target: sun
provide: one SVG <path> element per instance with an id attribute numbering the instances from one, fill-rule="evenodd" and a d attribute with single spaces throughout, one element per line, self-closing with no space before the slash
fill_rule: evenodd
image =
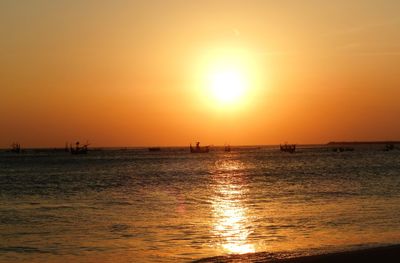
<path id="1" fill-rule="evenodd" d="M 238 102 L 244 95 L 248 87 L 248 83 L 247 82 L 243 72 L 236 68 L 231 68 L 227 67 L 227 68 L 220 69 L 212 73 L 210 79 L 210 84 L 211 92 L 215 100 L 220 103 L 231 103 Z"/>
<path id="2" fill-rule="evenodd" d="M 215 112 L 229 113 L 230 112 L 244 112 L 253 109 L 261 97 L 261 92 L 264 88 L 264 83 L 265 67 L 259 62 L 260 58 L 256 53 L 243 48 L 232 48 L 224 47 L 222 48 L 213 48 L 204 50 L 198 53 L 197 63 L 194 63 L 195 66 L 193 70 L 194 77 L 193 86 L 198 103 L 192 104 L 201 109 L 206 109 Z"/>

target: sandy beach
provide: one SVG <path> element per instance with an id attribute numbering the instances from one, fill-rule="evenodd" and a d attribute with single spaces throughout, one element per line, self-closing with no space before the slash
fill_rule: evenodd
<path id="1" fill-rule="evenodd" d="M 264 262 L 281 263 L 317 263 L 322 262 L 326 263 L 335 262 L 400 262 L 400 245 L 392 245 L 390 246 L 380 247 L 356 250 L 315 255 L 297 257 L 281 259 L 275 259 L 271 253 L 259 253 L 240 255 L 235 255 L 227 257 L 216 257 L 195 261 L 196 263 L 217 262 L 233 262 L 237 263 L 242 262 L 255 262 L 260 263 Z"/>

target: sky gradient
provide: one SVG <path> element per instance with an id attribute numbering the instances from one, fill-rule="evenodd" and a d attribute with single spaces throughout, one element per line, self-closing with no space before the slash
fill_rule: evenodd
<path id="1" fill-rule="evenodd" d="M 395 0 L 375 1 L 284 1 L 39 1 L 14 1 L 2 0 L 0 6 L 0 147 L 8 147 L 14 141 L 20 142 L 23 147 L 63 147 L 65 142 L 88 141 L 97 146 L 114 146 L 187 145 L 198 140 L 205 144 L 222 145 L 226 143 L 236 145 L 294 143 L 324 143 L 334 140 L 400 140 L 400 2 Z M 229 105 L 222 105 L 211 98 L 207 81 L 208 71 L 220 61 L 237 62 L 248 77 L 248 91 L 243 99 Z"/>

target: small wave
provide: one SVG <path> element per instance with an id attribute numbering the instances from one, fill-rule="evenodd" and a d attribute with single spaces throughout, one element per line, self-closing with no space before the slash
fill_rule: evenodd
<path id="1" fill-rule="evenodd" d="M 21 246 L 12 246 L 8 247 L 0 247 L 0 252 L 6 252 L 23 253 L 51 253 L 50 251 L 37 248 L 33 247 Z"/>
<path id="2" fill-rule="evenodd" d="M 130 227 L 129 225 L 123 224 L 115 224 L 111 226 L 111 230 L 109 231 L 114 232 L 120 232 L 128 230 Z"/>
<path id="3" fill-rule="evenodd" d="M 37 208 L 37 210 L 44 211 L 56 210 L 69 209 L 75 209 L 80 207 L 75 207 L 67 205 L 56 205 L 54 206 L 41 206 Z"/>

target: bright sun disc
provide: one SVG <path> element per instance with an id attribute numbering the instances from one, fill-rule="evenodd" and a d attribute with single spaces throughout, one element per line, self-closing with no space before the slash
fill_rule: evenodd
<path id="1" fill-rule="evenodd" d="M 236 48 L 221 48 L 207 50 L 200 54 L 198 62 L 195 69 L 195 84 L 193 85 L 196 89 L 196 95 L 202 103 L 197 104 L 202 108 L 207 108 L 213 111 L 224 112 L 237 112 L 250 110 L 258 99 L 261 89 L 263 75 L 260 70 L 265 68 L 258 63 L 258 57 L 252 53 L 244 49 Z"/>
<path id="2" fill-rule="evenodd" d="M 229 103 L 238 101 L 244 94 L 247 87 L 245 79 L 243 75 L 239 70 L 233 69 L 223 69 L 212 74 L 211 79 L 211 86 L 212 92 L 215 98 L 218 102 Z"/>

